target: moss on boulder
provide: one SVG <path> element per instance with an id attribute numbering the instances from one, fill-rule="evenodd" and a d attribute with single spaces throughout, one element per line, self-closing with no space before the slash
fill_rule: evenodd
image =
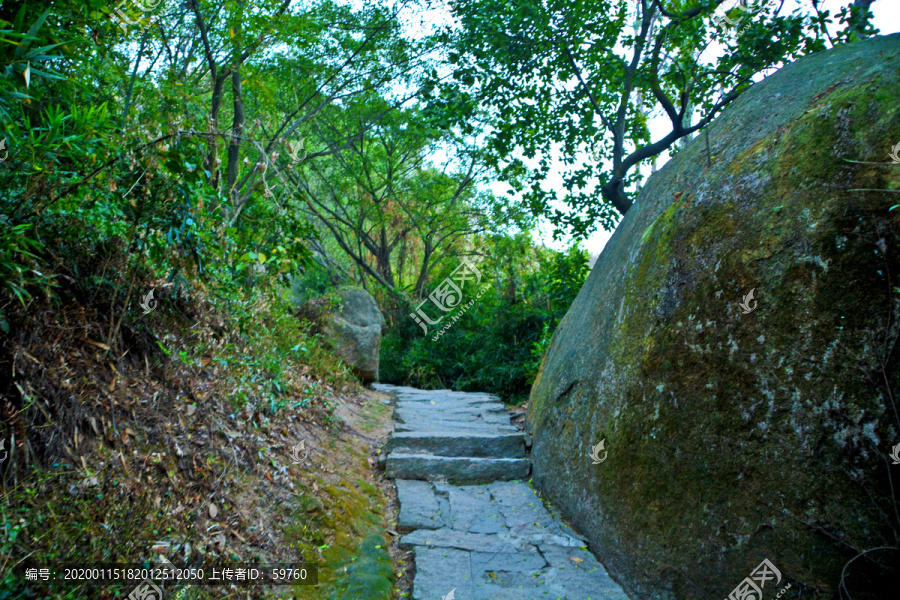
<path id="1" fill-rule="evenodd" d="M 900 34 L 859 42 L 801 59 L 752 87 L 647 183 L 601 255 L 579 295 L 556 332 L 531 394 L 528 425 L 534 437 L 534 483 L 585 533 L 602 562 L 634 597 L 668 599 L 723 598 L 766 557 L 793 583 L 790 593 L 834 594 L 845 563 L 864 548 L 895 545 L 900 529 L 892 493 L 900 498 L 900 466 L 890 480 L 888 453 L 900 440 L 900 424 L 892 397 L 898 394 L 900 287 L 899 211 L 889 209 L 900 202 L 900 167 L 887 156 L 900 137 Z M 605 438 L 609 459 L 595 466 L 589 458 L 590 447 Z M 738 304 L 753 289 L 757 306 L 746 315 Z"/>

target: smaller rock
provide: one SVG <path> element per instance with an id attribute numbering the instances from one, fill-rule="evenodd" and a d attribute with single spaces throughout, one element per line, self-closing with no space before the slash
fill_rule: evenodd
<path id="1" fill-rule="evenodd" d="M 381 339 L 386 323 L 374 298 L 363 288 L 349 287 L 338 291 L 340 306 L 339 311 L 321 314 L 322 299 L 313 299 L 300 307 L 301 314 L 316 315 L 308 318 L 313 321 L 314 330 L 322 333 L 335 354 L 342 358 L 363 383 L 370 383 L 378 380 Z"/>

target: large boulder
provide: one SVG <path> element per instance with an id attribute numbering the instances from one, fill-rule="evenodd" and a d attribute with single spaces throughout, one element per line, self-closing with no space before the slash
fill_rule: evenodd
<path id="1" fill-rule="evenodd" d="M 379 362 L 382 334 L 386 326 L 386 322 L 375 300 L 366 290 L 356 287 L 350 287 L 339 290 L 341 310 L 326 314 L 322 319 L 321 327 L 327 341 L 337 355 L 341 357 L 364 383 L 378 381 Z"/>
<path id="2" fill-rule="evenodd" d="M 766 558 L 783 574 L 778 584 L 769 580 L 762 597 L 772 599 L 789 582 L 793 587 L 781 597 L 836 597 L 843 566 L 861 550 L 897 545 L 900 466 L 891 466 L 891 446 L 900 443 L 900 382 L 898 376 L 900 317 L 900 211 L 889 211 L 900 199 L 900 164 L 891 164 L 889 153 L 900 138 L 900 34 L 847 45 L 799 60 L 753 86 L 660 171 L 651 176 L 611 238 L 554 337 L 532 391 L 527 424 L 533 438 L 534 484 L 586 534 L 599 558 L 635 599 L 724 599 Z M 885 568 L 899 564 L 897 551 L 875 551 L 848 565 L 846 584 L 854 598 L 895 598 L 897 580 Z M 588 454 L 603 439 L 599 465 Z"/>

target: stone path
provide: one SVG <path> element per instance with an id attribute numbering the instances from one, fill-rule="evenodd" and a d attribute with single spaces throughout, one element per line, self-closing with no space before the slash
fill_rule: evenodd
<path id="1" fill-rule="evenodd" d="M 508 413 L 496 397 L 486 394 L 422 390 L 378 384 L 375 388 L 396 397 L 395 430 L 389 443 L 385 467 L 387 475 L 395 479 L 400 503 L 398 530 L 404 534 L 399 545 L 414 552 L 416 571 L 411 600 L 629 600 L 618 584 L 609 577 L 605 569 L 586 548 L 584 540 L 547 509 L 525 481 L 531 472 L 523 433 L 511 425 Z"/>

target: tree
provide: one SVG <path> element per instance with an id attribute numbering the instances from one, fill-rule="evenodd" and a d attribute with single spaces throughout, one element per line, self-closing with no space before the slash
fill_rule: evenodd
<path id="1" fill-rule="evenodd" d="M 854 0 L 852 5 L 849 7 L 850 11 L 851 19 L 848 21 L 854 33 L 860 37 L 867 37 L 873 34 L 874 32 L 871 22 L 872 15 L 870 9 L 871 4 L 875 0 Z M 818 5 L 818 0 L 814 0 L 814 4 Z"/>
<path id="2" fill-rule="evenodd" d="M 440 132 L 430 125 L 419 109 L 411 108 L 386 115 L 377 125 L 326 160 L 311 165 L 296 175 L 302 195 L 300 206 L 354 266 L 363 279 L 373 279 L 393 296 L 401 298 L 408 293 L 420 297 L 431 273 L 448 252 L 461 253 L 465 251 L 461 246 L 465 239 L 487 230 L 492 211 L 499 208 L 493 196 L 477 193 L 474 186 L 484 169 L 476 151 L 459 147 L 459 161 L 449 161 L 440 169 L 428 163 L 427 154 L 441 142 L 453 142 L 449 134 Z M 319 132 L 322 138 L 343 139 L 342 129 L 354 129 L 358 120 L 368 120 L 367 113 L 383 111 L 385 100 L 375 97 L 348 107 L 341 130 Z M 319 253 L 329 254 L 323 246 Z"/>
<path id="3" fill-rule="evenodd" d="M 453 81 L 433 82 L 437 91 L 434 105 L 457 119 L 470 119 L 472 102 L 463 105 L 455 99 L 467 95 L 482 106 L 490 123 L 491 164 L 500 170 L 500 177 L 522 192 L 532 214 L 549 218 L 559 234 L 567 230 L 584 236 L 599 224 L 608 230 L 632 206 L 631 194 L 642 178 L 637 166 L 673 147 L 676 142 L 701 130 L 758 77 L 799 56 L 826 48 L 823 32 L 828 13 L 780 15 L 781 6 L 723 10 L 723 0 L 473 0 L 453 2 L 453 10 L 461 25 L 460 32 L 447 31 L 445 39 L 454 46 L 448 60 L 453 67 Z M 556 194 L 541 187 L 551 171 L 549 158 L 558 144 L 564 156 L 567 211 L 551 206 Z M 651 140 L 647 117 L 655 112 L 669 120 L 670 130 L 664 136 Z M 715 41 L 725 45 L 717 57 L 710 45 Z M 527 167 L 524 161 L 541 155 L 537 167 Z M 741 29 L 730 24 L 740 18 Z"/>
<path id="4" fill-rule="evenodd" d="M 248 5 L 244 0 L 238 0 L 226 19 L 209 19 L 206 14 L 216 14 L 221 8 L 216 2 L 189 1 L 207 69 L 202 69 L 209 93 L 209 150 L 205 162 L 210 184 L 217 189 L 223 184 L 230 202 L 230 221 L 236 221 L 255 192 L 265 185 L 265 173 L 271 167 L 282 169 L 291 166 L 291 159 L 284 150 L 287 142 L 303 132 L 303 125 L 316 118 L 329 106 L 369 91 L 403 83 L 411 85 L 420 59 L 427 50 L 427 43 L 419 44 L 403 37 L 397 18 L 403 3 L 393 9 L 380 5 L 370 5 L 358 10 L 322 2 L 309 9 L 292 9 L 292 0 L 269 0 Z M 245 80 L 261 74 L 271 75 L 273 80 L 286 83 L 293 102 L 273 101 L 268 90 L 258 84 L 251 92 L 255 105 L 277 108 L 276 119 L 258 118 L 253 131 L 247 131 Z M 373 116 L 374 122 L 362 123 L 336 146 L 308 153 L 307 158 L 326 155 L 346 146 L 381 117 L 383 113 Z M 230 131 L 224 135 L 219 124 L 229 82 L 232 105 Z M 224 137 L 227 142 L 224 182 L 219 172 L 218 137 Z M 384 109 L 388 112 L 418 92 L 414 90 Z M 254 157 L 251 169 L 242 168 L 241 155 Z"/>

